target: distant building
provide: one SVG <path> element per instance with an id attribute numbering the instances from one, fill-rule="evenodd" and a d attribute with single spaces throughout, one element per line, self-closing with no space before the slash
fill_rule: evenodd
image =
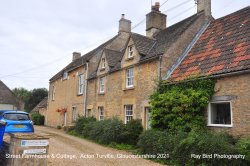
<path id="1" fill-rule="evenodd" d="M 46 116 L 47 109 L 48 97 L 45 97 L 40 103 L 36 105 L 36 107 L 29 113 L 36 113 L 40 114 L 44 116 Z"/>
<path id="2" fill-rule="evenodd" d="M 0 80 L 0 110 L 24 110 L 24 102 L 15 96 L 13 92 Z"/>

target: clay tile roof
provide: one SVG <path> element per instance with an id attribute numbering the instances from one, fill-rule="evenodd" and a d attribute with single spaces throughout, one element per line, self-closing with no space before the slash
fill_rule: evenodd
<path id="1" fill-rule="evenodd" d="M 250 69 L 250 16 L 250 8 L 249 6 L 236 12 L 226 16 L 213 21 L 211 23 L 204 33 L 203 33 L 194 46 L 178 67 L 174 71 L 171 75 L 170 80 L 175 81 L 182 80 L 189 77 L 200 76 L 213 75 L 211 76 L 235 72 L 242 71 Z"/>

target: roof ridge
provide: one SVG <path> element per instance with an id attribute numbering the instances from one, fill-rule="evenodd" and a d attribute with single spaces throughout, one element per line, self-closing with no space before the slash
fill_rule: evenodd
<path id="1" fill-rule="evenodd" d="M 241 12 L 248 9 L 249 10 L 250 9 L 250 5 L 248 6 L 243 8 L 239 10 L 233 12 L 224 16 L 218 18 L 213 21 L 215 21 L 223 19 L 232 15 L 236 15 L 236 13 L 242 14 L 241 13 Z"/>

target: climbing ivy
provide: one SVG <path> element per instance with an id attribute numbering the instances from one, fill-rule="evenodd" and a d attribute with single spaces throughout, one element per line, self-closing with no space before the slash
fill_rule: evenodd
<path id="1" fill-rule="evenodd" d="M 197 79 L 197 80 L 181 82 L 173 84 L 168 84 L 161 82 L 158 83 L 158 87 L 156 91 L 150 96 L 151 106 L 152 104 L 152 110 L 150 120 L 152 128 L 162 129 L 166 129 L 172 131 L 182 130 L 183 131 L 189 131 L 193 128 L 202 128 L 205 126 L 205 122 L 204 111 L 208 104 L 208 103 L 214 92 L 214 88 L 215 82 L 213 79 Z"/>

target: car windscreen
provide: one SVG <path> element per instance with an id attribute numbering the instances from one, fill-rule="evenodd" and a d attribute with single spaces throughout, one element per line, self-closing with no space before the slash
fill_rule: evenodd
<path id="1" fill-rule="evenodd" d="M 15 121 L 29 120 L 29 116 L 27 114 L 15 113 L 5 113 L 3 117 L 5 118 L 3 119 L 10 120 L 17 120 Z"/>

